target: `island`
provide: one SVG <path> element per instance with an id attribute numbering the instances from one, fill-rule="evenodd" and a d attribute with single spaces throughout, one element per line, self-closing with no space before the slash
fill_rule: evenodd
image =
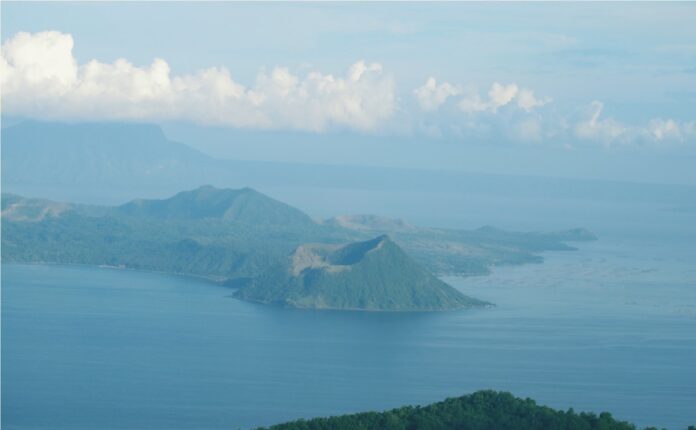
<path id="1" fill-rule="evenodd" d="M 300 210 L 250 188 L 222 189 L 207 185 L 162 199 L 137 199 L 118 206 L 95 206 L 28 198 L 12 194 L 2 194 L 2 257 L 4 262 L 76 264 L 144 270 L 198 276 L 235 288 L 235 296 L 244 300 L 302 308 L 321 309 L 403 311 L 448 310 L 489 305 L 484 302 L 466 296 L 437 278 L 443 275 L 469 276 L 487 274 L 493 266 L 542 262 L 541 252 L 551 250 L 574 250 L 568 243 L 596 239 L 588 231 L 578 228 L 557 232 L 510 232 L 487 226 L 473 230 L 460 230 L 413 226 L 407 222 L 371 215 L 347 215 L 325 220 L 315 220 Z"/>
<path id="2" fill-rule="evenodd" d="M 420 266 L 385 234 L 374 239 L 342 245 L 308 244 L 299 246 L 285 259 L 266 271 L 246 286 L 237 291 L 235 296 L 247 300 L 299 308 L 383 311 L 440 311 L 487 305 L 486 302 L 467 297 Z"/>

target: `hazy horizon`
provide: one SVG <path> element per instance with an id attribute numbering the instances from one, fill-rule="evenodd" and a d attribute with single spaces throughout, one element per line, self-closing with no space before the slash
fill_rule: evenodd
<path id="1" fill-rule="evenodd" d="M 195 6 L 184 2 L 164 4 L 73 3 L 47 4 L 8 2 L 3 5 L 2 25 L 3 116 L 60 121 L 134 121 L 161 124 L 169 137 L 219 158 L 416 168 L 695 185 L 696 179 L 695 47 L 696 31 L 687 22 L 696 15 L 696 5 L 688 3 L 623 3 L 511 4 L 445 3 L 433 8 L 418 4 L 273 4 L 211 3 Z M 131 25 L 116 25 L 126 15 Z"/>

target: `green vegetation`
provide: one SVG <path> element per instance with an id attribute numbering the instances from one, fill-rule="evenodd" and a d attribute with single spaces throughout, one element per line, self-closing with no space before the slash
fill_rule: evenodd
<path id="1" fill-rule="evenodd" d="M 270 430 L 447 430 L 455 429 L 468 430 L 622 430 L 636 430 L 633 424 L 616 420 L 607 411 L 597 415 L 590 413 L 577 413 L 572 410 L 562 411 L 538 405 L 533 400 L 517 398 L 508 393 L 491 391 L 480 391 L 469 395 L 450 399 L 423 407 L 408 406 L 379 413 L 371 412 L 307 420 L 302 420 L 271 426 Z"/>
<path id="2" fill-rule="evenodd" d="M 4 261 L 124 266 L 128 268 L 198 275 L 220 280 L 231 278 L 255 276 L 272 262 L 284 257 L 297 246 L 307 240 L 331 239 L 325 228 L 314 223 L 301 212 L 252 190 L 241 190 L 232 193 L 203 187 L 198 190 L 178 194 L 170 199 L 159 201 L 140 201 L 113 208 L 99 208 L 76 205 L 64 205 L 57 217 L 47 210 L 43 216 L 37 216 L 37 206 L 57 207 L 55 203 L 7 195 L 3 196 L 2 248 Z M 200 211 L 210 204 L 226 198 L 232 208 L 216 216 L 197 213 L 181 201 L 195 200 L 200 203 Z M 240 214 L 235 220 L 233 213 Z"/>
<path id="3" fill-rule="evenodd" d="M 563 241 L 593 239 L 590 234 L 582 230 L 554 233 L 511 233 L 487 227 L 472 231 L 420 228 L 401 222 L 372 216 L 352 217 L 316 222 L 299 210 L 250 189 L 232 190 L 206 186 L 161 200 L 136 200 L 118 207 L 89 206 L 32 199 L 6 194 L 2 196 L 2 257 L 8 262 L 106 265 L 202 276 L 244 289 L 238 293 L 240 297 L 263 302 L 277 302 L 300 307 L 404 310 L 409 309 L 448 309 L 481 304 L 461 295 L 430 274 L 486 274 L 491 266 L 542 261 L 537 253 L 546 250 L 571 250 Z M 313 259 L 327 267 L 311 267 L 304 273 L 289 269 L 298 263 L 289 261 L 296 257 Z M 380 252 L 365 252 L 370 240 L 387 232 L 391 238 Z M 286 291 L 273 291 L 282 285 L 293 286 Z M 312 251 L 303 257 L 297 250 Z M 337 245 L 358 242 L 345 248 Z"/>
<path id="4" fill-rule="evenodd" d="M 485 305 L 486 303 L 465 296 L 424 269 L 403 252 L 388 236 L 382 236 L 363 242 L 357 242 L 342 246 L 302 245 L 283 261 L 274 265 L 236 293 L 237 298 L 301 308 L 406 311 L 423 311 L 446 310 Z"/>

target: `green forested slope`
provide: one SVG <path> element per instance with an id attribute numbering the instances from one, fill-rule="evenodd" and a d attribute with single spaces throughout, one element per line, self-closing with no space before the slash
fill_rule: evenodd
<path id="1" fill-rule="evenodd" d="M 633 430 L 637 428 L 632 424 L 614 419 L 610 414 L 605 412 L 598 415 L 591 413 L 577 413 L 572 410 L 562 411 L 538 405 L 533 400 L 517 398 L 508 393 L 491 391 L 480 391 L 469 395 L 450 399 L 423 407 L 408 406 L 379 413 L 371 412 L 307 420 L 302 420 L 271 426 L 269 430 L 505 430 Z M 692 425 L 688 430 L 696 430 Z"/>

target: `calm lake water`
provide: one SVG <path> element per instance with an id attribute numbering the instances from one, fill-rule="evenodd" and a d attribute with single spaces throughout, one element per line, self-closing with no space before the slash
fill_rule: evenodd
<path id="1" fill-rule="evenodd" d="M 3 428 L 161 428 L 245 428 L 292 419 L 431 402 L 485 388 L 503 389 L 560 408 L 613 412 L 615 416 L 644 425 L 662 425 L 676 430 L 696 421 L 696 291 L 685 284 L 696 280 L 696 267 L 627 257 L 624 250 L 598 242 L 582 246 L 580 252 L 547 254 L 546 264 L 499 269 L 490 277 L 448 280 L 466 293 L 498 303 L 494 309 L 428 314 L 397 314 L 296 311 L 250 304 L 231 298 L 228 289 L 184 277 L 86 267 L 3 265 L 2 325 Z"/>
<path id="2" fill-rule="evenodd" d="M 593 206 L 579 204 L 540 223 L 551 227 L 585 225 L 601 235 L 598 242 L 578 244 L 580 251 L 545 253 L 545 264 L 497 268 L 491 276 L 446 279 L 464 293 L 496 303 L 496 308 L 469 311 L 419 314 L 297 311 L 245 303 L 230 297 L 231 290 L 195 279 L 159 274 L 87 267 L 2 265 L 2 426 L 7 429 L 222 429 L 247 428 L 300 418 L 428 403 L 486 388 L 509 391 L 554 407 L 599 412 L 605 410 L 641 426 L 653 425 L 682 430 L 696 421 L 696 286 L 695 217 L 654 208 L 647 216 L 643 210 L 614 211 L 605 201 L 592 213 L 575 210 Z M 534 212 L 517 211 L 518 227 L 536 227 Z M 505 226 L 504 220 L 493 211 L 476 218 Z"/>

